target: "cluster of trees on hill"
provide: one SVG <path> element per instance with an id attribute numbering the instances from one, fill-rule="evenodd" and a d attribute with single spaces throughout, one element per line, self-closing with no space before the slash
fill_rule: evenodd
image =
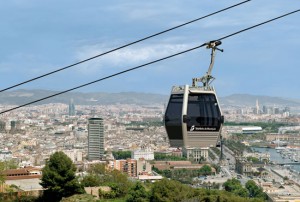
<path id="1" fill-rule="evenodd" d="M 185 184 L 192 184 L 193 178 L 201 176 L 205 176 L 210 175 L 212 174 L 212 170 L 210 166 L 206 165 L 205 165 L 198 169 L 191 170 L 185 169 L 167 170 L 160 170 L 154 167 L 152 169 L 156 172 L 165 177 L 168 178 L 175 180 L 176 180 Z"/>
<path id="2" fill-rule="evenodd" d="M 115 159 L 117 160 L 131 158 L 131 151 L 113 151 L 112 153 Z"/>
<path id="3" fill-rule="evenodd" d="M 261 202 L 265 201 L 261 198 L 256 198 L 242 197 L 238 196 L 234 193 L 231 193 L 226 191 L 203 189 L 198 189 L 192 188 L 177 181 L 171 180 L 165 178 L 160 181 L 153 183 L 148 183 L 134 182 L 130 188 L 125 196 L 121 198 L 112 198 L 101 196 L 102 198 L 98 201 L 111 201 L 122 202 L 120 201 L 129 202 L 164 202 L 168 201 L 177 202 L 187 201 L 208 202 Z M 79 196 L 75 197 L 71 197 L 72 200 L 65 199 L 61 202 L 72 202 L 77 200 L 81 197 Z M 96 201 L 95 199 L 90 201 Z M 85 197 L 88 198 L 88 196 Z"/>
<path id="4" fill-rule="evenodd" d="M 62 201 L 63 202 L 84 201 L 113 201 L 136 202 L 161 202 L 166 201 L 179 202 L 183 201 L 218 202 L 260 202 L 264 201 L 264 194 L 260 188 L 256 186 L 254 182 L 248 181 L 245 189 L 240 185 L 239 181 L 235 180 L 227 181 L 224 185 L 225 191 L 194 188 L 174 180 L 170 180 L 165 178 L 154 183 L 148 182 L 142 183 L 138 181 L 132 181 L 128 179 L 126 175 L 116 170 L 108 171 L 103 164 L 96 164 L 88 170 L 88 174 L 80 178 L 75 176 L 75 166 L 67 156 L 62 152 L 55 152 L 50 158 L 43 169 L 43 174 L 41 180 L 41 184 L 45 189 L 43 194 L 39 199 L 32 196 L 27 196 L 17 197 L 5 200 L 11 202 L 17 201 L 20 202 L 45 202 L 49 201 L 54 202 Z M 89 195 L 84 193 L 83 187 L 107 186 L 110 187 L 110 191 L 103 191 L 99 188 L 99 200 L 93 198 Z M 206 168 L 203 168 L 203 172 L 206 172 Z"/>
<path id="5" fill-rule="evenodd" d="M 171 155 L 167 155 L 163 153 L 155 152 L 154 155 L 154 160 L 161 161 L 185 161 L 188 159 L 184 157 L 173 156 Z"/>
<path id="6" fill-rule="evenodd" d="M 257 198 L 262 200 L 266 200 L 267 198 L 267 196 L 263 191 L 261 187 L 257 186 L 253 180 L 249 180 L 246 184 L 245 187 L 242 186 L 240 181 L 236 179 L 233 178 L 226 181 L 223 185 L 225 190 L 229 192 L 233 193 L 239 196 L 244 197 Z"/>
<path id="7" fill-rule="evenodd" d="M 224 142 L 225 145 L 232 151 L 236 154 L 239 155 L 243 153 L 244 151 L 251 152 L 252 152 L 251 148 L 245 145 L 239 141 L 237 141 L 226 139 Z"/>
<path id="8" fill-rule="evenodd" d="M 99 191 L 99 196 L 102 198 L 116 198 L 125 197 L 129 190 L 129 188 L 133 186 L 133 182 L 129 181 L 126 175 L 117 170 L 107 170 L 103 164 L 95 164 L 88 170 L 88 174 L 81 179 L 81 183 L 83 187 L 90 187 L 107 186 L 111 188 L 110 192 Z"/>

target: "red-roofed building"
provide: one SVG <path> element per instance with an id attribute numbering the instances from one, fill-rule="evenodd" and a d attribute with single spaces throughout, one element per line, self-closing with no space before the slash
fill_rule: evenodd
<path id="1" fill-rule="evenodd" d="M 5 180 L 11 180 L 28 179 L 37 178 L 41 178 L 42 174 L 42 172 L 40 168 L 30 167 L 24 167 L 26 168 L 15 169 L 11 169 L 3 171 L 3 175 L 5 176 Z"/>

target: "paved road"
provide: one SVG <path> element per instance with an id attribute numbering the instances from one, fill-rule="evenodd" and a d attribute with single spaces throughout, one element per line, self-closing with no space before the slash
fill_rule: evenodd
<path id="1" fill-rule="evenodd" d="M 273 172 L 274 171 L 284 177 L 285 176 L 299 184 L 300 184 L 300 179 L 299 172 L 296 172 L 292 170 L 290 170 L 287 168 L 283 166 L 266 166 L 267 169 L 273 173 L 274 173 L 275 177 L 274 176 L 275 180 L 276 180 L 280 182 L 283 181 L 283 178 Z M 273 171 L 271 170 L 272 168 L 273 170 Z"/>

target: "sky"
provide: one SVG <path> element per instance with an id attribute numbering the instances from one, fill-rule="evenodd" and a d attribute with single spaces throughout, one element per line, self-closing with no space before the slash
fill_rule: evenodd
<path id="1" fill-rule="evenodd" d="M 0 89 L 4 88 L 74 63 L 147 36 L 216 11 L 240 2 L 236 0 L 163 0 L 154 0 L 150 1 L 140 0 L 42 0 L 11 0 L 0 2 Z M 225 96 L 238 93 L 242 94 L 265 95 L 300 99 L 300 93 L 300 25 L 300 12 L 224 40 L 220 48 L 224 49 L 224 53 L 216 52 L 215 64 L 212 74 L 216 79 L 213 83 L 219 96 Z M 253 0 L 240 6 L 140 43 L 131 46 L 47 77 L 21 86 L 15 89 L 41 89 L 62 91 L 124 70 L 145 63 L 200 45 L 205 42 L 219 38 L 264 21 L 295 10 L 300 9 L 300 1 L 274 0 Z M 208 68 L 210 60 L 210 50 L 202 48 L 89 86 L 78 90 L 82 92 L 137 92 L 169 94 L 172 86 L 179 85 L 191 84 L 192 78 L 204 75 Z"/>

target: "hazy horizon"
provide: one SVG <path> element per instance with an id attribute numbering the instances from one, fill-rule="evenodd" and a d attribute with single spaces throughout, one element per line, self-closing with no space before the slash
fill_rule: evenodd
<path id="1" fill-rule="evenodd" d="M 134 91 L 113 91 L 115 92 L 107 91 L 85 91 L 75 90 L 77 91 L 72 91 L 67 93 L 101 93 L 112 94 L 125 93 L 129 93 L 152 94 L 157 95 L 170 96 L 171 91 L 171 89 L 169 93 L 160 93 L 152 92 Z M 286 97 L 278 95 L 276 96 L 277 95 L 258 94 L 253 94 L 240 92 L 224 95 L 220 95 L 218 91 L 217 92 L 217 96 L 220 97 L 227 97 L 237 95 L 245 95 L 263 97 L 270 97 L 287 99 L 296 100 L 300 100 L 300 98 L 292 97 Z M 58 90 L 45 89 L 37 88 L 35 89 L 14 89 L 7 91 L 2 92 L 2 93 L 6 92 L 6 93 L 18 91 L 43 91 L 58 92 L 62 92 Z"/>

